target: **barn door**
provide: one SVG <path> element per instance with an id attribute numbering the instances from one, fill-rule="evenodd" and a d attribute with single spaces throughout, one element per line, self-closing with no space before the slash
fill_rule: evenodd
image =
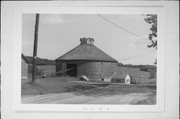
<path id="1" fill-rule="evenodd" d="M 67 64 L 66 68 L 67 70 L 66 74 L 70 76 L 77 76 L 77 64 Z"/>

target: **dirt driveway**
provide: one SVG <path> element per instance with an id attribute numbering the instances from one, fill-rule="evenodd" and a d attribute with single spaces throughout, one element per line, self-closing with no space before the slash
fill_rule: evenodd
<path id="1" fill-rule="evenodd" d="M 22 103 L 26 103 L 41 104 L 133 104 L 131 105 L 136 104 L 155 104 L 155 96 L 154 96 L 150 93 L 138 93 L 122 94 L 110 96 L 106 96 L 102 95 L 98 96 L 92 96 L 80 95 L 76 95 L 72 93 L 63 93 L 59 94 L 55 93 L 56 94 L 50 94 L 40 95 L 32 96 L 26 95 L 22 96 Z"/>

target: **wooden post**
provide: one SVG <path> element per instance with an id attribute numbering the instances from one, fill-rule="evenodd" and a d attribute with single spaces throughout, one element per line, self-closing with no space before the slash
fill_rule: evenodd
<path id="1" fill-rule="evenodd" d="M 37 51 L 38 39 L 38 34 L 39 20 L 39 14 L 36 14 L 35 28 L 34 37 L 34 43 L 33 56 L 33 60 L 32 73 L 32 83 L 34 83 L 36 79 L 36 71 L 37 73 L 36 68 L 37 70 L 36 65 Z"/>

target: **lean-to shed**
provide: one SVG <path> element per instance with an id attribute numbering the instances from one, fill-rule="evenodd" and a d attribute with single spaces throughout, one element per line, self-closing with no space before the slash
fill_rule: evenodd
<path id="1" fill-rule="evenodd" d="M 103 76 L 103 78 L 108 78 L 112 76 L 116 70 L 118 61 L 116 60 L 98 48 L 94 45 L 94 39 L 92 38 L 81 38 L 80 41 L 80 45 L 79 45 L 63 55 L 56 59 L 56 74 L 59 75 L 66 75 L 76 77 L 80 77 L 83 75 L 87 76 L 90 80 L 101 80 Z"/>
<path id="2" fill-rule="evenodd" d="M 118 74 L 113 77 L 112 76 L 111 82 L 120 83 L 131 84 L 131 78 L 129 74 L 121 73 L 123 74 Z"/>
<path id="3" fill-rule="evenodd" d="M 122 67 L 117 67 L 117 74 L 123 74 L 121 73 L 129 74 L 131 78 L 131 83 L 133 84 L 137 84 L 145 82 L 150 78 L 150 73 L 149 72 L 141 71 L 139 70 L 141 69 L 128 67 L 124 67 L 120 66 Z"/>

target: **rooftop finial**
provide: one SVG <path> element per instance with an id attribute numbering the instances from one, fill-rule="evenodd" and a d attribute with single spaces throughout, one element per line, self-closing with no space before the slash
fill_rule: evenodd
<path id="1" fill-rule="evenodd" d="M 87 38 L 83 37 L 85 38 L 80 38 L 81 45 L 82 44 L 93 44 L 94 40 L 94 38 Z"/>

